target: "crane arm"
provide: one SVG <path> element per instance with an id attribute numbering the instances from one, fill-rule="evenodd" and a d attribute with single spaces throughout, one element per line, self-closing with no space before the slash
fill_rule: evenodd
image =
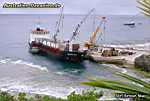
<path id="1" fill-rule="evenodd" d="M 88 13 L 80 22 L 76 27 L 70 40 L 71 42 L 75 37 L 75 36 L 79 34 L 80 31 L 79 30 L 81 26 L 86 20 L 89 16 L 90 14 L 91 16 L 91 13 L 96 9 L 92 8 L 94 9 L 91 9 Z"/>
<path id="2" fill-rule="evenodd" d="M 95 31 L 91 33 L 91 35 L 90 39 L 86 44 L 85 42 L 85 47 L 89 47 L 90 49 L 90 47 L 95 45 L 96 43 L 96 39 L 97 33 L 103 34 L 102 33 L 103 30 L 101 28 L 102 24 L 105 25 L 106 19 L 105 21 L 106 17 L 102 17 L 102 21 L 100 23 L 97 27 Z"/>
<path id="3" fill-rule="evenodd" d="M 55 42 L 57 39 L 57 37 L 56 39 L 57 35 L 60 31 L 60 26 L 62 19 L 63 21 L 63 16 L 64 4 L 61 9 L 59 19 L 57 23 L 56 24 L 56 31 L 54 35 L 53 36 Z"/>
<path id="4" fill-rule="evenodd" d="M 101 27 L 97 27 L 95 32 L 93 32 L 91 37 L 90 38 L 90 43 L 94 43 L 93 44 L 95 43 L 97 33 L 101 31 L 100 28 Z"/>

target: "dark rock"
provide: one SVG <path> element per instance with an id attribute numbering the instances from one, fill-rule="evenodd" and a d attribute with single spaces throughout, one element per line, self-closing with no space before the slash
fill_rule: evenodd
<path id="1" fill-rule="evenodd" d="M 141 68 L 141 69 L 145 71 L 150 72 L 150 55 L 141 55 L 141 56 L 136 58 L 135 61 L 135 67 Z"/>

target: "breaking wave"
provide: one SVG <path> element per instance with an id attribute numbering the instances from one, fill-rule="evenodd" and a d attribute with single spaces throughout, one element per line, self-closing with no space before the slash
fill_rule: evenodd
<path id="1" fill-rule="evenodd" d="M 150 49 L 150 42 L 146 42 L 148 43 L 138 44 L 125 44 L 121 45 L 117 44 L 109 44 L 108 45 L 106 44 L 102 46 L 107 47 L 122 48 L 127 48 L 132 49 L 130 48 L 137 50 L 149 51 Z"/>
<path id="2" fill-rule="evenodd" d="M 8 63 L 11 59 L 2 59 L 4 60 L 0 60 L 0 64 L 4 64 Z"/>
<path id="3" fill-rule="evenodd" d="M 9 59 L 4 59 L 0 60 L 0 64 L 12 63 L 13 64 L 19 64 L 24 65 L 35 68 L 40 69 L 40 70 L 48 72 L 48 71 L 47 67 L 34 64 L 35 63 L 28 62 L 21 60 L 17 60 L 15 61 L 8 58 Z"/>
<path id="4" fill-rule="evenodd" d="M 22 85 L 18 85 L 14 84 L 16 85 L 11 85 L 7 87 L 4 87 L 0 88 L 1 91 L 6 91 L 11 93 L 16 92 L 24 92 L 28 94 L 35 94 L 46 95 L 58 97 L 64 98 L 68 98 L 67 97 L 70 93 L 74 91 L 79 92 L 81 92 L 81 89 L 74 87 L 76 88 L 70 87 L 66 87 L 68 88 L 62 87 L 49 87 L 51 88 L 47 87 L 39 88 L 34 88 L 31 86 Z"/>

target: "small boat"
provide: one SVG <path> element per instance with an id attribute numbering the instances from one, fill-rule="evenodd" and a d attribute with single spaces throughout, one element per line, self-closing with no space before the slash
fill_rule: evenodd
<path id="1" fill-rule="evenodd" d="M 135 26 L 135 22 L 133 21 L 129 21 L 131 22 L 124 23 L 124 25 L 129 26 Z"/>

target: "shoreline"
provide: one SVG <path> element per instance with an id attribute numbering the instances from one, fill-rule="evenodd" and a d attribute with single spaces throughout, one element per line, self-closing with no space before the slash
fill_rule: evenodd
<path id="1" fill-rule="evenodd" d="M 138 53 L 135 55 L 133 57 L 131 56 L 126 57 L 126 59 L 130 59 L 128 60 L 129 61 L 129 63 L 133 63 L 133 59 L 135 59 L 138 56 L 146 52 L 141 51 L 138 51 Z M 126 68 L 133 69 L 134 71 L 138 71 L 133 67 L 133 64 L 125 64 L 125 65 L 116 65 L 117 67 L 119 67 L 119 68 L 125 68 L 126 67 Z M 44 71 L 37 68 L 30 68 L 33 69 L 34 71 L 41 72 L 41 73 L 46 73 L 46 71 L 45 70 Z M 38 95 L 46 95 L 47 94 L 29 93 L 29 92 L 24 92 L 30 95 L 30 94 L 34 96 L 35 95 L 38 94 Z M 24 67 L 23 67 L 23 64 L 17 64 L 20 69 L 22 68 L 23 69 Z M 56 96 L 52 96 L 52 95 L 47 95 L 51 97 L 56 97 L 57 98 L 60 98 Z M 6 65 L 7 69 L 8 68 L 6 64 L 8 63 L 5 63 L 0 65 Z M 19 93 L 20 92 L 12 91 L 12 93 Z M 12 64 L 13 66 L 16 66 L 16 64 Z M 3 90 L 6 90 L 6 89 L 3 89 Z M 65 98 L 64 96 L 63 98 Z M 28 66 L 27 66 L 29 68 Z M 9 92 L 9 90 L 8 91 Z M 131 57 L 132 57 L 132 58 Z M 5 66 L 4 67 L 5 67 Z M 13 68 L 13 67 L 12 68 Z M 20 68 L 21 67 L 21 68 Z M 2 89 L 2 88 L 1 89 Z M 11 92 L 11 91 L 10 91 Z M 62 98 L 62 97 L 61 97 Z"/>
<path id="2" fill-rule="evenodd" d="M 120 60 L 120 63 L 122 60 L 122 64 L 121 62 L 120 64 L 125 65 L 134 65 L 134 62 L 135 58 L 136 58 L 144 54 L 144 55 L 148 55 L 150 53 L 147 51 L 139 50 L 125 49 L 120 49 L 116 48 L 116 50 L 127 51 L 135 53 L 136 54 L 129 55 L 111 56 L 105 57 L 101 56 L 101 53 L 96 52 L 92 52 L 90 55 L 93 61 L 97 62 L 98 64 L 99 62 L 102 63 L 100 62 L 104 63 L 102 62 L 107 63 L 107 59 L 108 61 L 108 65 L 110 60 L 111 61 L 119 60 Z M 115 63 L 117 64 L 117 62 Z M 119 63 L 119 61 L 118 62 Z"/>

